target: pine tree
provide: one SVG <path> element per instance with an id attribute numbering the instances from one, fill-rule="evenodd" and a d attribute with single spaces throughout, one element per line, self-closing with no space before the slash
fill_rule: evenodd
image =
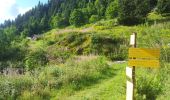
<path id="1" fill-rule="evenodd" d="M 138 0 L 119 0 L 119 22 L 122 24 L 131 25 L 141 23 L 150 11 L 151 9 L 150 5 L 150 1 L 148 0 L 142 0 L 144 1 Z"/>
<path id="2" fill-rule="evenodd" d="M 75 26 L 80 26 L 84 24 L 84 16 L 81 10 L 77 9 L 76 9 L 71 13 L 70 18 L 70 24 L 74 25 Z"/>
<path id="3" fill-rule="evenodd" d="M 103 0 L 96 0 L 95 3 L 96 10 L 98 15 L 100 16 L 104 16 L 105 9 L 104 2 Z"/>
<path id="4" fill-rule="evenodd" d="M 158 0 L 158 6 L 157 4 L 158 12 L 161 13 L 170 13 L 170 0 Z"/>

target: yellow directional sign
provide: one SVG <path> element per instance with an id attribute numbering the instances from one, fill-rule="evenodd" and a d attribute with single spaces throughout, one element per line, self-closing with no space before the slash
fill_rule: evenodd
<path id="1" fill-rule="evenodd" d="M 129 58 L 145 58 L 158 59 L 160 58 L 160 49 L 153 49 L 139 48 L 130 48 L 129 51 Z"/>
<path id="2" fill-rule="evenodd" d="M 149 67 L 156 68 L 160 66 L 159 61 L 160 60 L 137 60 L 133 59 L 135 60 L 129 60 L 128 65 L 130 66 L 134 66 L 145 67 Z"/>
<path id="3" fill-rule="evenodd" d="M 160 49 L 154 49 L 138 48 L 130 48 L 129 51 L 129 57 L 128 66 L 133 66 L 142 67 L 146 67 L 157 68 L 161 65 L 159 63 L 160 53 Z"/>

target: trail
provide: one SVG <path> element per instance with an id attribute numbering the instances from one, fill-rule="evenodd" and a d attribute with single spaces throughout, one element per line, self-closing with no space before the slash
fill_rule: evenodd
<path id="1" fill-rule="evenodd" d="M 73 95 L 65 97 L 60 98 L 59 100 L 125 100 L 125 89 L 126 85 L 125 81 L 126 83 L 125 68 L 125 64 L 117 64 L 113 63 L 113 65 L 114 75 L 111 77 L 110 78 L 99 81 L 98 83 L 88 87 L 89 88 L 86 88 L 80 91 L 75 92 Z"/>

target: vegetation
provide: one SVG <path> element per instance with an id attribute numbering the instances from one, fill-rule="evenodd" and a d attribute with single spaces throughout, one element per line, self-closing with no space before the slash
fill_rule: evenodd
<path id="1" fill-rule="evenodd" d="M 49 0 L 47 4 L 42 4 L 40 3 L 35 7 L 23 15 L 19 15 L 14 21 L 6 21 L 4 24 L 0 25 L 0 92 L 0 99 L 11 100 L 15 99 L 20 100 L 28 100 L 32 99 L 39 100 L 59 99 L 63 100 L 67 99 L 71 100 L 98 99 L 114 99 L 121 100 L 126 98 L 126 80 L 125 69 L 127 65 L 126 61 L 128 57 L 129 39 L 131 32 L 138 32 L 137 41 L 137 46 L 145 48 L 161 48 L 161 65 L 160 69 L 140 68 L 136 68 L 136 74 L 137 84 L 135 97 L 139 100 L 169 100 L 170 79 L 169 81 L 170 61 L 170 30 L 169 9 L 168 7 L 169 1 L 165 0 L 145 0 L 141 2 L 140 0 L 58 0 Z"/>
<path id="2" fill-rule="evenodd" d="M 164 0 L 158 0 L 158 12 L 163 13 L 170 13 L 170 9 L 169 4 L 170 6 L 170 1 Z"/>
<path id="3" fill-rule="evenodd" d="M 83 13 L 81 10 L 76 9 L 71 13 L 70 18 L 70 24 L 77 26 L 80 26 L 84 24 L 85 22 L 84 23 L 85 19 Z"/>
<path id="4" fill-rule="evenodd" d="M 0 27 L 4 29 L 8 27 L 15 26 L 16 28 L 15 34 L 17 35 L 21 35 L 22 34 L 28 36 L 32 36 L 35 34 L 42 34 L 42 33 L 54 28 L 62 28 L 71 25 L 77 26 L 81 26 L 90 22 L 91 23 L 95 22 L 101 19 L 109 19 L 118 18 L 119 23 L 127 25 L 131 25 L 138 24 L 145 21 L 148 13 L 152 11 L 156 11 L 162 14 L 165 13 L 169 13 L 169 1 L 165 0 L 143 0 L 145 1 L 135 0 L 130 1 L 128 0 L 68 0 L 49 0 L 47 4 L 42 4 L 41 2 L 35 7 L 30 10 L 23 15 L 18 15 L 18 17 L 13 21 L 8 20 L 3 24 L 0 25 Z"/>
<path id="5" fill-rule="evenodd" d="M 18 99 L 26 99 L 31 98 L 35 99 L 37 98 L 42 99 L 46 99 L 51 97 L 50 91 L 51 92 L 52 92 L 59 89 L 68 87 L 69 88 L 75 90 L 79 90 L 84 87 L 95 83 L 100 79 L 106 77 L 108 77 L 113 73 L 109 72 L 110 68 L 106 61 L 104 57 L 96 57 L 90 61 L 88 59 L 85 61 L 79 61 L 75 59 L 71 59 L 65 64 L 61 66 L 52 66 L 44 68 L 42 68 L 40 72 L 34 71 L 34 74 L 28 73 L 26 75 L 22 76 L 16 76 L 15 78 L 12 76 L 8 78 L 6 77 L 1 77 L 0 88 L 1 86 L 0 94 L 1 92 L 0 98 L 3 99 L 11 99 L 9 98 Z M 42 89 L 47 88 L 44 90 Z"/>

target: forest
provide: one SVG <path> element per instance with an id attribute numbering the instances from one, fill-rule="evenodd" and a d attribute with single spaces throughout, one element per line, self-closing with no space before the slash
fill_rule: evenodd
<path id="1" fill-rule="evenodd" d="M 15 28 L 15 30 L 14 34 L 19 35 L 27 36 L 31 36 L 35 34 L 42 34 L 42 33 L 54 28 L 62 28 L 70 25 L 79 26 L 84 25 L 89 23 L 93 23 L 101 19 L 111 19 L 118 18 L 120 24 L 129 25 L 133 25 L 141 23 L 146 21 L 146 17 L 149 12 L 154 11 L 155 11 L 162 14 L 163 13 L 169 13 L 170 11 L 169 4 L 170 6 L 169 1 L 165 0 L 143 0 L 145 1 L 137 0 L 86 0 L 49 0 L 47 4 L 42 4 L 40 1 L 39 4 L 23 15 L 18 15 L 16 19 L 11 21 L 12 20 L 7 20 L 0 26 L 2 29 L 7 28 Z"/>
<path id="2" fill-rule="evenodd" d="M 137 47 L 148 48 L 160 48 L 161 52 L 161 59 L 160 57 L 161 67 L 158 69 L 149 69 L 138 68 L 136 71 L 137 79 L 136 96 L 135 94 L 136 100 L 168 100 L 170 97 L 170 79 L 170 75 L 170 0 L 48 0 L 48 2 L 44 4 L 40 2 L 35 7 L 23 14 L 18 15 L 14 20 L 6 20 L 4 23 L 0 24 L 0 100 L 69 100 L 111 100 L 124 100 L 126 97 L 126 75 L 125 71 L 127 64 L 128 57 L 129 41 L 131 33 L 137 32 Z"/>

